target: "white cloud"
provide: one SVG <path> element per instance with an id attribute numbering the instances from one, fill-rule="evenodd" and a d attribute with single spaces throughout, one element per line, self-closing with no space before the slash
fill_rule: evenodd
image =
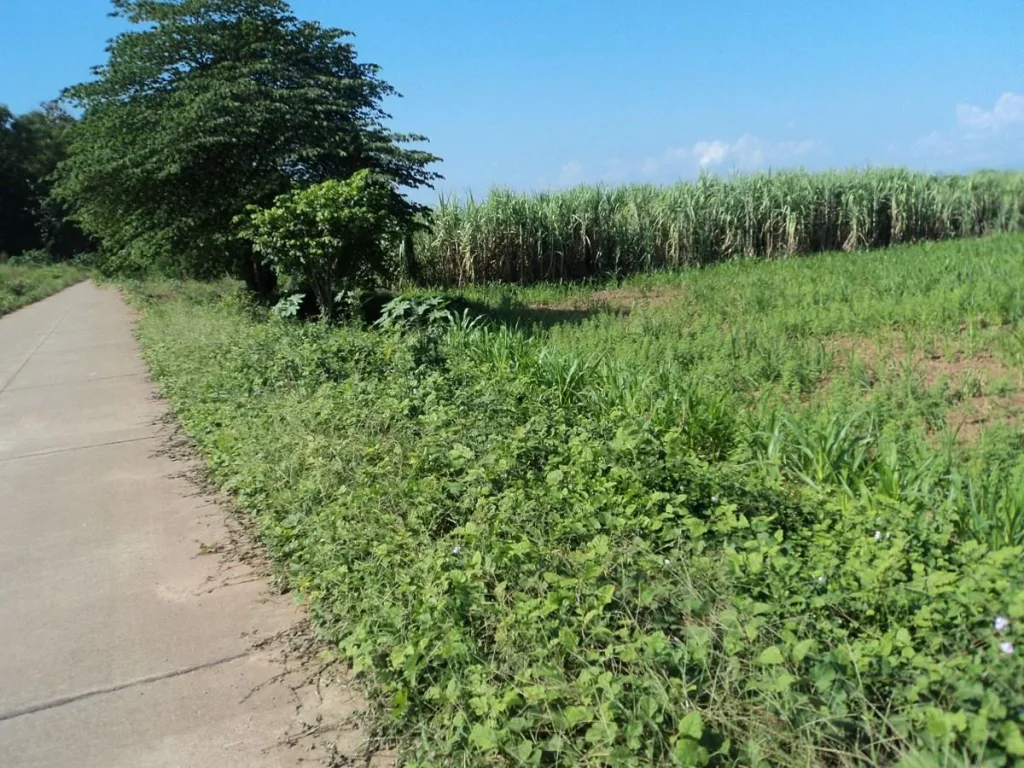
<path id="1" fill-rule="evenodd" d="M 986 110 L 978 106 L 966 104 L 958 104 L 956 108 L 956 116 L 958 125 L 964 128 L 986 131 L 999 131 L 1007 126 L 1024 125 L 1024 95 L 1011 92 L 1005 92 L 996 101 L 992 109 Z"/>
<path id="2" fill-rule="evenodd" d="M 691 150 L 692 155 L 696 158 L 699 166 L 702 167 L 718 165 L 725 161 L 729 155 L 734 149 L 729 143 L 718 139 L 712 141 L 701 141 L 694 144 Z"/>
<path id="3" fill-rule="evenodd" d="M 934 131 L 918 139 L 911 147 L 915 155 L 926 159 L 930 158 L 935 166 L 945 169 L 1018 162 L 1024 152 L 1024 94 L 1005 92 L 995 100 L 991 109 L 964 103 L 957 104 L 955 108 L 955 124 L 949 131 Z"/>
<path id="4" fill-rule="evenodd" d="M 741 170 L 755 170 L 768 165 L 790 165 L 811 154 L 825 152 L 824 148 L 819 142 L 809 139 L 798 141 L 765 140 L 746 132 L 734 141 L 721 139 L 703 140 L 686 147 L 669 148 L 661 157 L 647 158 L 640 168 L 645 175 L 651 176 L 665 170 L 675 169 L 680 170 L 689 168 L 694 170 L 709 169 L 725 166 Z"/>
<path id="5" fill-rule="evenodd" d="M 612 158 L 602 163 L 586 165 L 575 158 L 561 166 L 554 183 L 558 187 L 571 186 L 585 182 L 622 183 L 642 179 L 666 181 L 695 176 L 702 170 L 727 170 L 752 171 L 769 166 L 784 167 L 801 163 L 805 157 L 817 154 L 828 154 L 828 150 L 818 141 L 807 139 L 797 141 L 787 140 L 766 140 L 746 132 L 734 140 L 718 139 L 701 140 L 687 145 L 669 148 L 659 155 L 640 159 Z M 542 185 L 552 184 L 551 177 L 538 181 Z"/>

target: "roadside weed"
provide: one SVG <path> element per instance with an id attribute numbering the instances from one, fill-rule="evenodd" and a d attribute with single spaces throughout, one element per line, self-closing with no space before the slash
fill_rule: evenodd
<path id="1" fill-rule="evenodd" d="M 434 324 L 416 321 L 439 308 L 425 303 L 395 306 L 389 328 L 285 322 L 226 298 L 144 298 L 140 337 L 152 371 L 217 480 L 254 516 L 269 547 L 295 588 L 307 596 L 321 633 L 343 652 L 377 704 L 377 725 L 410 765 L 638 766 L 647 765 L 1010 765 L 1024 758 L 1024 652 L 1024 435 L 1015 408 L 1023 386 L 1017 346 L 1024 306 L 1006 299 L 1024 289 L 1024 238 L 1008 236 L 765 264 L 735 263 L 589 288 L 467 289 L 464 296 L 492 312 Z"/>

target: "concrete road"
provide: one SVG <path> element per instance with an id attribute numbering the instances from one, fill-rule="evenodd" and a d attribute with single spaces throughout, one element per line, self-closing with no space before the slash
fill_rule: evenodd
<path id="1" fill-rule="evenodd" d="M 85 282 L 0 320 L 0 763 L 4 768 L 198 766 L 222 768 L 310 764 L 310 752 L 281 745 L 303 725 L 297 719 L 301 704 L 290 686 L 274 678 L 283 670 L 277 654 L 254 644 L 291 627 L 301 615 L 288 597 L 270 595 L 265 580 L 246 566 L 203 553 L 225 542 L 225 510 L 198 494 L 166 452 L 167 428 L 158 426 L 166 408 L 155 396 L 131 332 L 132 314 L 116 291 Z"/>

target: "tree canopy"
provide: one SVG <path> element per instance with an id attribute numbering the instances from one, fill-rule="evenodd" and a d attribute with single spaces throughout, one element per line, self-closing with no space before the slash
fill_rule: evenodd
<path id="1" fill-rule="evenodd" d="M 46 250 L 51 258 L 58 259 L 70 257 L 88 245 L 81 232 L 65 221 L 66 212 L 49 198 L 52 175 L 60 161 L 65 157 L 69 130 L 74 123 L 73 118 L 55 104 L 50 103 L 37 110 L 16 116 L 7 106 L 0 105 L 0 253 L 14 256 L 30 250 Z"/>
<path id="2" fill-rule="evenodd" d="M 96 79 L 66 89 L 65 100 L 83 111 L 66 160 L 60 167 L 57 195 L 74 203 L 81 226 L 101 240 L 113 267 L 156 265 L 175 272 L 200 277 L 231 272 L 245 278 L 253 288 L 266 289 L 266 269 L 249 243 L 238 237 L 233 222 L 249 205 L 266 206 L 295 187 L 348 177 L 364 169 L 392 182 L 391 215 L 409 227 L 422 210 L 397 190 L 427 186 L 439 176 L 429 168 L 437 157 L 405 145 L 425 137 L 392 132 L 382 103 L 397 91 L 380 77 L 377 65 L 359 62 L 348 32 L 295 18 L 284 0 L 114 0 L 114 14 L 132 23 L 129 30 L 110 41 L 108 62 L 95 70 Z"/>

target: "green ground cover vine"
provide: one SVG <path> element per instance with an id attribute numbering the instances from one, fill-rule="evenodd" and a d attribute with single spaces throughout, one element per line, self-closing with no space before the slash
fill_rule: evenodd
<path id="1" fill-rule="evenodd" d="M 489 287 L 465 291 L 467 301 L 492 307 L 489 317 L 341 326 L 285 321 L 253 306 L 232 286 L 137 284 L 131 290 L 145 310 L 138 332 L 155 377 L 219 483 L 251 514 L 292 585 L 309 598 L 318 628 L 364 678 L 382 735 L 395 740 L 410 765 L 1015 765 L 1024 759 L 1024 558 L 1024 436 L 1020 414 L 1024 353 L 1024 238 L 1017 235 L 769 263 L 739 262 L 602 286 Z"/>

